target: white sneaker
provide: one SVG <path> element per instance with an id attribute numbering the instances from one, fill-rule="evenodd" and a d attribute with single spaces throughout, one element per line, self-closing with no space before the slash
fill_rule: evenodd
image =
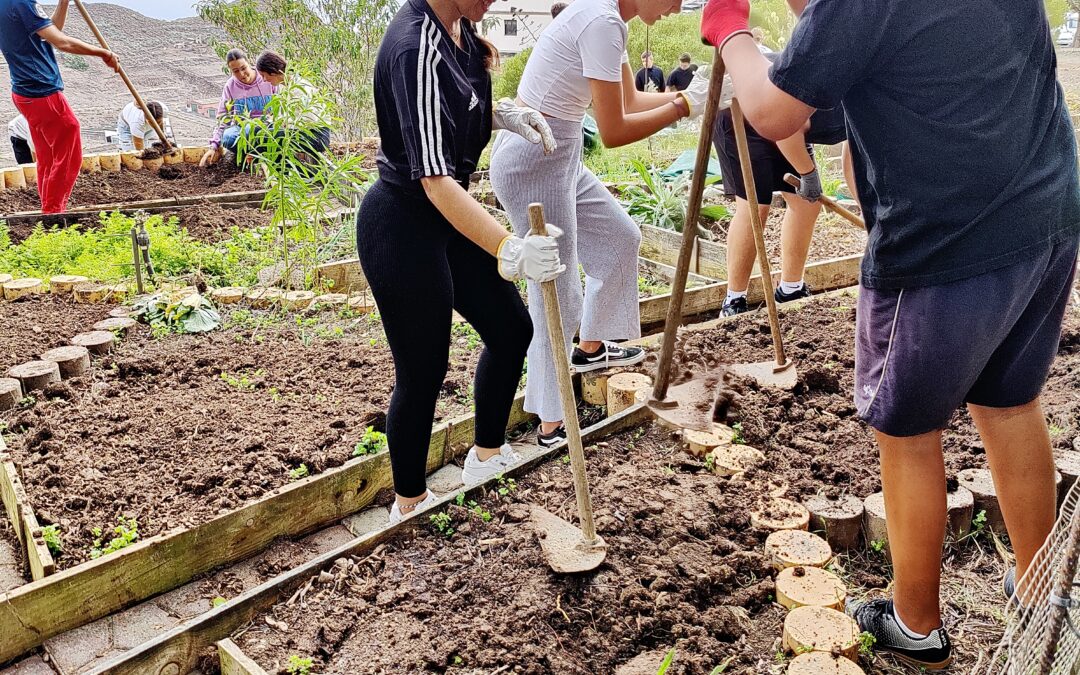
<path id="1" fill-rule="evenodd" d="M 389 518 L 389 524 L 394 525 L 400 522 L 405 518 L 426 509 L 435 503 L 439 498 L 436 494 L 429 489 L 425 498 L 421 502 L 417 503 L 415 508 L 404 515 L 401 511 L 398 502 L 395 500 L 391 508 Z"/>
<path id="2" fill-rule="evenodd" d="M 462 482 L 466 485 L 474 485 L 502 473 L 523 459 L 509 444 L 503 444 L 500 449 L 500 453 L 491 457 L 486 461 L 480 461 L 477 455 L 476 447 L 471 448 L 465 460 L 462 476 Z"/>

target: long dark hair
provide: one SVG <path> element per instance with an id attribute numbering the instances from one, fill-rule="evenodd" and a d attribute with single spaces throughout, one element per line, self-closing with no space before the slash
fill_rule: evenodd
<path id="1" fill-rule="evenodd" d="M 492 71 L 499 66 L 500 58 L 499 53 L 495 45 L 479 34 L 474 23 L 468 19 L 463 17 L 459 20 L 465 28 L 470 31 L 479 44 L 485 49 L 486 53 L 484 60 L 485 67 L 488 71 Z"/>
<path id="2" fill-rule="evenodd" d="M 279 54 L 270 50 L 265 50 L 256 58 L 256 70 L 274 75 L 285 73 L 287 68 L 287 61 Z"/>

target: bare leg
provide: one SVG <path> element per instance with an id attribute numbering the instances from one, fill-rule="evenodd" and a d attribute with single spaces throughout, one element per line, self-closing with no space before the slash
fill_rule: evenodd
<path id="1" fill-rule="evenodd" d="M 940 430 L 910 437 L 894 437 L 875 430 L 880 451 L 890 551 L 894 569 L 894 605 L 902 621 L 912 630 L 926 634 L 941 626 L 939 598 L 941 561 L 946 525 L 946 498 L 945 475 Z"/>
<path id="2" fill-rule="evenodd" d="M 750 216 L 749 202 L 736 196 L 736 210 L 728 229 L 727 246 L 728 291 L 745 292 L 748 288 L 754 262 L 756 258 L 756 246 Z M 763 225 L 767 220 L 770 206 L 766 205 L 758 205 Z"/>
<path id="3" fill-rule="evenodd" d="M 783 193 L 787 208 L 782 226 L 781 241 L 781 281 L 794 283 L 802 280 L 816 221 L 821 209 L 820 202 L 809 202 L 791 193 Z"/>

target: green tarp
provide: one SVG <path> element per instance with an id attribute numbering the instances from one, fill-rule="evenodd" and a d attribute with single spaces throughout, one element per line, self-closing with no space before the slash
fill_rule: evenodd
<path id="1" fill-rule="evenodd" d="M 686 150 L 666 169 L 660 173 L 665 178 L 675 178 L 684 173 L 692 173 L 696 157 L 696 150 Z M 710 154 L 707 172 L 708 176 L 720 176 L 721 172 L 720 166 L 716 159 Z"/>

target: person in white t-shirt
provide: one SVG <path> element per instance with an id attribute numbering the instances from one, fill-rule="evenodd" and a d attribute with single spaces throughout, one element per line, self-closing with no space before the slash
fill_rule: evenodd
<path id="1" fill-rule="evenodd" d="M 36 161 L 30 129 L 26 119 L 21 113 L 8 123 L 8 127 L 10 140 L 17 164 L 30 164 Z"/>
<path id="2" fill-rule="evenodd" d="M 518 236 L 529 231 L 528 204 L 538 202 L 544 206 L 546 219 L 564 231 L 558 242 L 561 258 L 567 269 L 557 283 L 568 353 L 575 333 L 581 338 L 570 359 L 578 372 L 639 363 L 646 356 L 640 348 L 620 346 L 613 341 L 640 337 L 637 276 L 640 229 L 594 174 L 582 164 L 582 121 L 590 105 L 604 146 L 615 147 L 642 140 L 682 118 L 698 116 L 704 109 L 709 82 L 698 75 L 683 92 L 651 93 L 637 91 L 627 55 L 627 21 L 638 16 L 647 26 L 680 10 L 681 0 L 575 0 L 543 31 L 527 63 L 518 90 L 518 104 L 540 111 L 546 118 L 559 146 L 550 156 L 508 134 L 499 134 L 491 157 L 490 176 L 496 196 L 506 208 Z M 525 409 L 538 414 L 542 422 L 538 443 L 548 448 L 566 439 L 562 411 L 539 284 L 528 283 L 530 313 L 536 327 L 528 355 Z M 579 263 L 585 274 L 584 289 L 578 272 Z"/>
<path id="3" fill-rule="evenodd" d="M 121 152 L 140 151 L 160 140 L 141 108 L 136 102 L 132 101 L 121 110 L 117 122 L 117 134 Z M 162 128 L 168 138 L 171 135 L 168 122 L 168 110 L 161 102 L 151 101 L 146 104 L 151 114 Z"/>

